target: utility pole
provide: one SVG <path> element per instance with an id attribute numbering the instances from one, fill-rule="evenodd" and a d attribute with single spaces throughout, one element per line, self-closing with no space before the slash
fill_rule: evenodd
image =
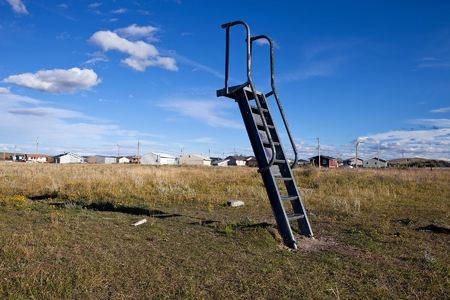
<path id="1" fill-rule="evenodd" d="M 377 164 L 379 168 L 380 166 L 380 142 L 378 142 L 377 158 L 378 163 L 377 161 Z"/>
<path id="2" fill-rule="evenodd" d="M 119 158 L 120 154 L 120 146 L 121 145 L 117 144 L 117 155 Z"/>
<path id="3" fill-rule="evenodd" d="M 359 167 L 358 166 L 358 148 L 360 141 L 358 140 L 357 139 L 356 144 L 355 149 L 356 147 L 355 154 L 355 168 Z"/>
<path id="4" fill-rule="evenodd" d="M 208 152 L 208 158 L 212 157 L 211 156 L 211 149 L 209 149 Z"/>
<path id="5" fill-rule="evenodd" d="M 138 138 L 137 149 L 137 159 L 139 165 L 140 163 L 140 141 Z"/>
<path id="6" fill-rule="evenodd" d="M 317 145 L 318 153 L 318 164 L 320 170 L 321 167 L 321 163 L 320 148 L 320 139 L 321 138 L 317 137 L 317 141 L 318 147 Z"/>
<path id="7" fill-rule="evenodd" d="M 36 154 L 40 153 L 39 152 L 39 137 L 37 137 L 36 140 Z"/>
<path id="8" fill-rule="evenodd" d="M 17 161 L 16 160 L 16 145 L 14 145 L 14 151 L 13 162 Z"/>

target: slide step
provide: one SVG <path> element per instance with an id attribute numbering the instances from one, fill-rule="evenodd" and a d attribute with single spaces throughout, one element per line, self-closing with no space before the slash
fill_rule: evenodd
<path id="1" fill-rule="evenodd" d="M 305 217 L 304 214 L 297 214 L 293 213 L 295 214 L 287 214 L 287 217 L 289 221 L 292 221 L 304 218 Z"/>
<path id="2" fill-rule="evenodd" d="M 265 146 L 270 147 L 270 143 L 267 142 L 266 144 L 266 142 L 262 144 Z M 280 143 L 278 142 L 273 142 L 274 146 L 280 146 Z"/>
<path id="3" fill-rule="evenodd" d="M 291 181 L 294 179 L 290 177 L 288 177 L 274 176 L 276 180 L 277 179 L 285 181 Z"/>
<path id="4" fill-rule="evenodd" d="M 253 112 L 259 113 L 258 107 L 256 106 L 250 105 L 251 108 Z M 262 108 L 260 109 L 264 112 L 269 112 L 269 110 L 264 108 Z"/>
<path id="5" fill-rule="evenodd" d="M 274 163 L 281 164 L 285 164 L 286 162 L 286 160 L 282 159 L 276 159 L 275 158 Z"/>
<path id="6" fill-rule="evenodd" d="M 298 198 L 298 196 L 281 196 L 281 201 L 290 201 L 297 200 Z"/>

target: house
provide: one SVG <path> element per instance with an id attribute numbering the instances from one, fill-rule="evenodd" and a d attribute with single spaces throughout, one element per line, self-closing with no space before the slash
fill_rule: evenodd
<path id="1" fill-rule="evenodd" d="M 128 156 L 127 158 L 129 159 L 131 164 L 139 164 L 140 162 L 141 156 Z"/>
<path id="2" fill-rule="evenodd" d="M 311 164 L 309 160 L 302 159 L 298 159 L 297 164 L 299 166 L 307 166 Z"/>
<path id="3" fill-rule="evenodd" d="M 173 165 L 177 164 L 177 160 L 175 157 L 165 153 L 157 153 L 151 152 L 141 156 L 140 162 L 141 164 L 154 165 Z"/>
<path id="4" fill-rule="evenodd" d="M 355 167 L 355 157 L 351 158 L 349 158 L 343 161 L 343 167 Z M 358 158 L 356 159 L 357 163 L 357 167 L 363 167 L 363 163 L 364 161 L 360 158 Z"/>
<path id="5" fill-rule="evenodd" d="M 246 162 L 246 166 L 251 167 L 258 167 L 258 163 L 256 159 L 257 158 L 253 156 L 249 156 L 248 158 L 247 156 Z"/>
<path id="6" fill-rule="evenodd" d="M 211 166 L 211 159 L 207 157 L 204 157 L 200 155 L 194 154 L 184 154 L 179 157 L 179 164 L 182 165 L 187 165 L 206 166 Z"/>
<path id="7" fill-rule="evenodd" d="M 375 157 L 364 161 L 363 166 L 365 168 L 385 168 L 388 166 L 388 162 L 385 160 Z"/>
<path id="8" fill-rule="evenodd" d="M 67 152 L 69 153 L 65 153 L 55 156 L 54 157 L 54 162 L 57 163 L 62 164 L 79 163 L 83 163 L 84 161 L 83 157 L 71 152 Z"/>
<path id="9" fill-rule="evenodd" d="M 228 156 L 225 160 L 228 160 L 228 165 L 231 166 L 244 166 L 246 165 L 247 157 L 242 155 L 236 155 L 232 156 Z"/>
<path id="10" fill-rule="evenodd" d="M 320 155 L 320 165 L 321 167 L 330 168 L 337 168 L 337 162 L 336 158 L 324 155 Z M 311 157 L 310 160 L 311 164 L 318 166 L 319 164 L 319 156 L 313 156 L 315 157 Z"/>
<path id="11" fill-rule="evenodd" d="M 222 161 L 217 162 L 217 164 L 216 165 L 220 167 L 225 167 L 230 165 L 229 162 L 231 160 L 227 159 L 223 159 Z"/>
<path id="12" fill-rule="evenodd" d="M 210 157 L 211 161 L 211 165 L 213 166 L 217 166 L 217 164 L 223 160 L 222 158 L 218 157 Z"/>
<path id="13" fill-rule="evenodd" d="M 47 155 L 37 154 L 26 154 L 25 157 L 26 157 L 26 161 L 29 162 L 45 163 L 48 162 L 48 157 Z"/>
<path id="14" fill-rule="evenodd" d="M 107 156 L 97 155 L 93 155 L 95 156 L 90 156 L 86 157 L 86 162 L 90 164 L 113 164 L 117 163 L 117 158 L 112 156 Z"/>
<path id="15" fill-rule="evenodd" d="M 14 154 L 16 155 L 11 155 L 11 160 L 15 162 L 26 162 L 26 154 Z"/>
<path id="16" fill-rule="evenodd" d="M 131 162 L 130 158 L 126 157 L 121 157 L 118 159 L 118 163 L 121 164 L 129 164 Z"/>

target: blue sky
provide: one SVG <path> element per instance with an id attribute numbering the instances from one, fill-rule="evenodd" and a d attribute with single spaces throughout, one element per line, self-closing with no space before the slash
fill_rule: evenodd
<path id="1" fill-rule="evenodd" d="M 82 153 L 115 154 L 119 143 L 121 154 L 136 154 L 137 140 L 141 141 L 142 152 L 156 151 L 178 154 L 182 151 L 220 156 L 237 152 L 251 155 L 251 148 L 236 104 L 224 98 L 216 98 L 215 90 L 223 87 L 224 52 L 224 32 L 219 25 L 239 18 L 249 23 L 253 34 L 267 34 L 275 40 L 276 83 L 302 158 L 308 157 L 316 152 L 316 137 L 320 137 L 322 153 L 345 158 L 353 156 L 355 139 L 361 141 L 360 151 L 364 158 L 375 156 L 380 145 L 381 157 L 390 158 L 412 156 L 450 159 L 450 6 L 446 1 L 324 1 L 318 2 L 302 1 L 62 1 L 0 0 L 0 150 L 32 152 L 37 138 L 40 152 L 51 154 L 67 151 Z M 245 76 L 243 31 L 238 28 L 232 31 L 231 74 L 234 83 L 244 82 Z M 254 79 L 259 90 L 267 91 L 269 83 L 267 45 L 260 45 L 254 49 Z"/>

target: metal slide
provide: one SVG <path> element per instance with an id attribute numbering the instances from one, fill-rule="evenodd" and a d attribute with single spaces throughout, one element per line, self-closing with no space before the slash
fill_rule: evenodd
<path id="1" fill-rule="evenodd" d="M 298 226 L 300 234 L 311 237 L 313 233 L 299 192 L 291 169 L 297 165 L 297 151 L 280 101 L 277 94 L 274 81 L 274 53 L 272 40 L 264 35 L 251 37 L 249 25 L 242 21 L 235 21 L 221 25 L 226 31 L 225 80 L 225 87 L 217 92 L 218 97 L 222 96 L 230 98 L 237 102 L 249 137 L 270 202 L 280 234 L 288 247 L 297 249 L 296 241 L 290 223 L 295 222 Z M 236 25 L 242 25 L 246 31 L 247 71 L 247 80 L 244 84 L 228 87 L 229 64 L 230 28 Z M 271 91 L 265 94 L 256 90 L 251 77 L 252 43 L 260 39 L 266 39 L 270 48 Z M 272 96 L 275 98 L 279 110 L 295 156 L 294 162 L 291 166 L 285 154 L 279 135 L 267 103 L 267 99 Z"/>

